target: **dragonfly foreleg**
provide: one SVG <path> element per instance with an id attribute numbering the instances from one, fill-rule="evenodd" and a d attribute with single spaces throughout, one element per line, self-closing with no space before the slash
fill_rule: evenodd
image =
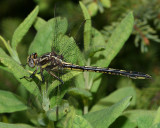
<path id="1" fill-rule="evenodd" d="M 25 79 L 23 78 L 28 79 L 29 79 L 34 77 L 38 69 L 38 66 L 35 71 L 28 77 L 29 76 L 24 76 L 19 79 Z"/>

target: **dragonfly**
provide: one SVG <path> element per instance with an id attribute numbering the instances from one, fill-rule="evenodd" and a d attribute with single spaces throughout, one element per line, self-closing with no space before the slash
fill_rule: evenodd
<path id="1" fill-rule="evenodd" d="M 128 77 L 134 79 L 149 79 L 153 78 L 149 75 L 141 72 L 132 71 L 120 70 L 121 69 L 106 68 L 90 66 L 82 66 L 70 63 L 64 61 L 64 57 L 62 55 L 58 55 L 56 52 L 52 51 L 53 52 L 46 53 L 43 55 L 39 57 L 37 53 L 32 53 L 32 54 L 28 56 L 27 61 L 28 66 L 32 68 L 36 67 L 35 71 L 29 76 L 30 77 L 25 76 L 21 78 L 33 78 L 39 69 L 40 69 L 40 71 L 42 82 L 45 82 L 43 74 L 44 69 L 45 70 L 52 76 L 58 80 L 63 84 L 64 84 L 63 80 L 58 77 L 54 72 L 55 72 L 60 69 L 63 69 L 72 70 L 84 72 L 84 71 L 93 72 L 108 74 L 113 75 L 118 75 Z"/>

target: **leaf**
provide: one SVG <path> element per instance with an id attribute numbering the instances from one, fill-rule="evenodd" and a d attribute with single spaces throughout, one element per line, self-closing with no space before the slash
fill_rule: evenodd
<path id="1" fill-rule="evenodd" d="M 89 48 L 91 40 L 91 19 L 86 7 L 84 5 L 82 2 L 79 2 L 80 5 L 85 19 L 86 21 L 85 20 L 84 33 L 84 49 L 86 52 Z"/>
<path id="2" fill-rule="evenodd" d="M 58 104 L 58 119 L 60 119 L 66 115 L 69 111 L 69 103 L 67 101 L 63 101 L 59 106 Z M 55 107 L 48 111 L 47 110 L 47 114 L 46 112 L 48 119 L 49 117 L 49 120 L 53 121 L 57 121 L 57 106 L 55 106 Z"/>
<path id="3" fill-rule="evenodd" d="M 123 128 L 137 128 L 136 125 L 137 127 L 136 123 L 132 122 L 129 120 L 124 116 L 120 116 L 120 117 L 116 119 L 117 120 L 113 122 L 112 125 L 111 124 L 109 128 L 120 128 L 118 127 Z"/>
<path id="4" fill-rule="evenodd" d="M 66 19 L 64 18 L 63 18 L 57 17 L 59 18 L 54 18 L 50 20 L 44 24 L 39 28 L 37 33 L 33 41 L 30 46 L 29 50 L 29 54 L 34 53 L 32 52 L 36 53 L 35 52 L 39 54 L 40 55 L 45 54 L 43 53 L 51 52 L 52 47 L 53 45 L 56 49 L 56 45 L 55 47 L 57 40 L 59 34 L 66 34 L 64 33 L 68 30 L 67 29 L 68 24 Z"/>
<path id="5" fill-rule="evenodd" d="M 0 65 L 0 69 L 5 70 L 3 71 L 11 72 L 7 67 L 1 66 Z"/>
<path id="6" fill-rule="evenodd" d="M 28 31 L 31 26 L 35 20 L 37 16 L 39 11 L 39 7 L 37 6 L 27 17 L 18 27 L 15 31 L 13 35 L 12 41 L 11 45 L 12 44 L 13 51 L 14 49 L 16 52 L 16 48 L 18 44 L 22 39 L 23 37 Z"/>
<path id="7" fill-rule="evenodd" d="M 70 110 L 66 116 L 58 122 L 58 127 L 68 128 L 72 128 L 73 127 L 73 123 L 76 115 L 75 110 L 73 107 L 70 107 Z"/>
<path id="8" fill-rule="evenodd" d="M 22 111 L 27 109 L 27 106 L 19 99 L 21 98 L 16 95 L 10 92 L 6 91 L 4 91 L 0 90 L 0 113 L 9 113 L 18 111 Z"/>
<path id="9" fill-rule="evenodd" d="M 111 105 L 119 101 L 125 97 L 130 96 L 134 97 L 133 98 L 130 105 L 135 105 L 136 99 L 136 93 L 133 87 L 123 87 L 125 88 L 121 88 L 115 91 L 108 96 L 101 99 L 97 104 L 93 106 L 91 110 L 92 112 L 95 111 L 103 109 L 110 106 Z"/>
<path id="10" fill-rule="evenodd" d="M 73 72 L 69 72 L 62 76 L 63 83 L 64 82 L 65 82 L 80 74 L 82 72 L 71 71 Z M 48 88 L 48 96 L 51 92 L 51 91 L 59 85 L 59 81 L 57 80 L 55 80 Z"/>
<path id="11" fill-rule="evenodd" d="M 29 76 L 29 73 L 19 64 L 10 57 L 0 48 L 0 58 L 1 64 L 2 62 L 5 66 L 9 67 L 8 68 L 13 74 L 19 82 L 23 85 L 24 85 L 27 90 L 35 95 L 39 95 L 40 94 L 38 89 L 37 86 L 34 81 L 32 81 L 30 82 L 25 79 L 19 79 L 22 78 L 24 76 Z"/>
<path id="12" fill-rule="evenodd" d="M 94 126 L 94 128 L 104 128 L 104 127 L 106 128 L 110 126 L 122 113 L 128 106 L 130 103 L 132 97 L 130 96 L 128 97 L 127 97 L 115 104 L 108 108 L 100 110 L 100 111 L 91 112 L 85 115 L 84 116 L 85 119 L 89 121 L 92 126 Z"/>
<path id="13" fill-rule="evenodd" d="M 100 0 L 103 6 L 107 8 L 110 8 L 111 6 L 111 1 L 109 0 Z"/>
<path id="14" fill-rule="evenodd" d="M 159 123 L 160 123 L 160 106 L 157 111 L 156 115 L 154 119 L 153 125 Z"/>
<path id="15" fill-rule="evenodd" d="M 104 46 L 102 46 L 96 45 L 98 46 L 89 47 L 91 48 L 87 51 L 86 56 L 86 58 L 90 58 L 94 56 L 95 53 L 105 50 Z"/>
<path id="16" fill-rule="evenodd" d="M 80 116 L 76 115 L 75 109 L 72 107 L 70 107 L 68 114 L 58 122 L 58 127 L 69 128 L 92 128 L 91 124 L 84 118 Z"/>
<path id="17" fill-rule="evenodd" d="M 64 59 L 64 61 L 72 63 L 74 63 L 74 64 L 79 60 L 83 61 L 82 52 L 81 54 L 80 50 L 76 44 L 73 38 L 71 37 L 69 37 L 65 35 L 59 34 L 57 40 L 56 45 L 55 43 L 56 47 L 56 49 L 60 52 L 57 54 L 62 55 L 63 55 Z"/>
<path id="18" fill-rule="evenodd" d="M 92 98 L 92 94 L 88 91 L 84 89 L 80 88 L 70 88 L 68 91 L 69 94 L 73 96 L 77 96 L 82 98 L 86 98 L 91 100 Z"/>
<path id="19" fill-rule="evenodd" d="M 76 128 L 93 128 L 89 122 L 87 120 L 81 116 L 76 115 L 74 119 L 73 126 L 71 127 Z"/>
<path id="20" fill-rule="evenodd" d="M 22 124 L 12 124 L 0 122 L 0 128 L 36 128 L 31 126 L 30 125 Z"/>
<path id="21" fill-rule="evenodd" d="M 37 17 L 35 22 L 34 26 L 37 31 L 46 23 L 46 21 L 40 17 Z"/>
<path id="22" fill-rule="evenodd" d="M 142 110 L 130 110 L 132 111 L 127 111 L 124 113 L 124 117 L 125 116 L 132 122 L 136 124 L 138 128 L 150 128 L 153 122 L 154 116 L 155 118 L 156 111 Z"/>
<path id="23" fill-rule="evenodd" d="M 149 128 L 160 128 L 160 123 L 156 124 Z"/>
<path id="24" fill-rule="evenodd" d="M 100 53 L 97 53 L 93 56 L 96 58 L 102 58 L 103 56 L 103 59 L 99 59 L 96 63 L 97 66 L 104 67 L 108 67 L 108 66 L 114 58 L 118 53 L 122 47 L 129 37 L 132 31 L 133 27 L 134 20 L 133 15 L 133 14 L 131 11 L 121 22 L 116 28 L 113 32 L 106 45 L 106 46 L 105 50 Z M 97 90 L 99 86 L 100 85 L 98 83 L 100 83 L 98 80 L 96 84 L 96 81 L 95 81 L 92 86 L 91 91 L 93 92 L 97 92 Z M 93 74 L 92 78 L 96 79 L 101 75 L 97 73 L 98 74 Z"/>
<path id="25" fill-rule="evenodd" d="M 91 16 L 95 16 L 96 15 L 98 11 L 98 7 L 97 2 L 92 2 L 87 6 L 88 10 L 88 11 Z"/>

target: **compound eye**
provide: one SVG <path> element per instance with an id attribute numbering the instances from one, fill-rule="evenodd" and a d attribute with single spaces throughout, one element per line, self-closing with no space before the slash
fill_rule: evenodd
<path id="1" fill-rule="evenodd" d="M 31 66 L 31 68 L 35 67 L 35 64 L 33 59 L 29 59 L 29 60 L 28 64 L 30 68 Z"/>
<path id="2" fill-rule="evenodd" d="M 32 56 L 35 60 L 37 57 L 37 53 L 32 53 Z"/>

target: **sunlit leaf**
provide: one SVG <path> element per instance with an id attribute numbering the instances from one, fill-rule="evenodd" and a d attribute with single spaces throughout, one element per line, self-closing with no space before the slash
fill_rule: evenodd
<path id="1" fill-rule="evenodd" d="M 86 52 L 89 48 L 89 47 L 91 40 L 91 19 L 87 9 L 82 2 L 79 2 L 83 13 L 84 17 L 86 21 L 85 20 L 84 33 L 84 48 Z"/>
<path id="2" fill-rule="evenodd" d="M 107 96 L 103 98 L 95 105 L 93 107 L 91 110 L 91 111 L 95 111 L 103 109 L 106 107 L 108 107 L 124 98 L 125 97 L 130 96 L 134 97 L 133 98 L 130 105 L 135 105 L 136 95 L 136 93 L 133 87 L 124 87 L 126 88 L 121 88 L 115 91 L 108 96 Z"/>
<path id="3" fill-rule="evenodd" d="M 100 128 L 109 127 L 122 113 L 128 106 L 130 103 L 131 97 L 126 97 L 128 98 L 125 98 L 117 103 L 108 108 L 100 110 L 100 111 L 91 112 L 85 115 L 84 116 L 85 119 L 89 121 L 92 126 L 94 126 L 94 128 Z"/>
<path id="4" fill-rule="evenodd" d="M 9 113 L 18 111 L 22 111 L 27 109 L 27 107 L 18 96 L 10 92 L 6 91 L 4 91 L 0 90 L 0 113 Z"/>
<path id="5" fill-rule="evenodd" d="M 19 64 L 10 57 L 0 48 L 0 59 L 1 63 L 3 63 L 7 68 L 8 66 L 8 68 L 20 83 L 25 86 L 25 87 L 28 91 L 32 93 L 34 92 L 34 96 L 35 95 L 39 94 L 39 91 L 34 81 L 30 81 L 30 82 L 25 79 L 19 79 L 22 78 L 24 76 L 29 76 L 29 73 Z"/>
<path id="6" fill-rule="evenodd" d="M 113 32 L 106 45 L 105 50 L 100 53 L 97 53 L 93 56 L 96 58 L 102 58 L 103 56 L 103 59 L 99 59 L 96 63 L 96 66 L 107 67 L 118 53 L 125 43 L 129 37 L 132 31 L 133 27 L 134 20 L 133 15 L 133 14 L 131 11 L 121 22 L 116 28 Z M 96 92 L 99 86 L 98 82 L 99 84 L 100 82 L 98 81 L 94 81 L 94 82 L 91 89 L 93 91 L 91 92 Z M 100 74 L 96 73 L 98 74 L 92 74 L 95 75 L 91 77 L 97 78 Z"/>
<path id="7" fill-rule="evenodd" d="M 31 26 L 35 20 L 37 16 L 39 11 L 39 7 L 37 6 L 27 17 L 18 27 L 15 31 L 13 35 L 12 42 L 12 47 L 16 52 L 16 48 L 18 44 L 22 39 L 24 36 L 28 31 Z"/>
<path id="8" fill-rule="evenodd" d="M 25 124 L 13 124 L 0 122 L 0 128 L 35 128 L 37 127 L 33 127 L 29 125 Z"/>

